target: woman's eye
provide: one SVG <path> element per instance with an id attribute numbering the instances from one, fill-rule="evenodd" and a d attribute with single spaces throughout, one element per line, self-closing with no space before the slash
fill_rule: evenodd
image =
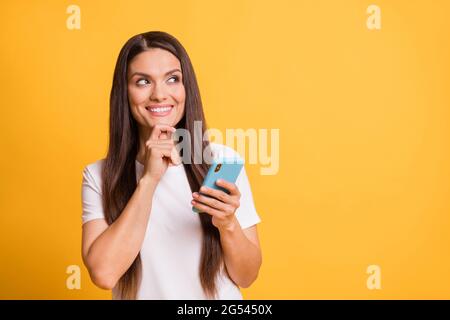
<path id="1" fill-rule="evenodd" d="M 142 86 L 146 85 L 150 83 L 147 79 L 143 78 L 139 79 L 136 83 L 138 86 Z M 172 82 L 177 82 L 179 81 L 179 77 L 177 76 L 173 76 L 169 78 L 168 81 L 174 83 Z"/>
<path id="2" fill-rule="evenodd" d="M 178 76 L 173 76 L 169 78 L 169 82 L 171 80 L 175 80 L 170 82 L 178 82 L 179 79 Z"/>
<path id="3" fill-rule="evenodd" d="M 148 84 L 148 80 L 146 79 L 139 79 L 136 83 L 139 85 L 143 85 Z"/>

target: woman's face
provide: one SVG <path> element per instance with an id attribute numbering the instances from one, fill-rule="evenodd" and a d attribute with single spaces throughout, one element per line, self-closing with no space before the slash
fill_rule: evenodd
<path id="1" fill-rule="evenodd" d="M 174 126 L 178 123 L 183 116 L 185 105 L 185 89 L 182 80 L 181 66 L 178 58 L 168 51 L 157 48 L 153 48 L 136 55 L 129 64 L 127 73 L 128 85 L 128 94 L 130 107 L 134 118 L 141 126 L 153 128 L 155 124 L 163 124 Z"/>

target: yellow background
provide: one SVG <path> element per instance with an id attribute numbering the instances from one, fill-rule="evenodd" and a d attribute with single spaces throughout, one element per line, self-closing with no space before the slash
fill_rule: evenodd
<path id="1" fill-rule="evenodd" d="M 118 52 L 127 39 L 138 33 L 153 30 L 167 31 L 178 38 L 188 51 L 197 73 L 209 126 L 223 130 L 227 128 L 280 128 L 280 170 L 276 176 L 259 175 L 260 165 L 247 165 L 257 209 L 263 221 L 258 227 L 263 251 L 263 265 L 258 279 L 251 288 L 242 290 L 245 298 L 330 299 L 450 298 L 450 125 L 450 36 L 450 1 L 359 1 L 355 0 L 337 1 L 87 1 L 9 1 L 2 4 L 0 24 L 1 43 L 0 190 L 0 298 L 74 299 L 87 298 L 110 299 L 110 293 L 94 287 L 83 265 L 81 290 L 66 289 L 67 265 L 81 265 L 81 172 L 84 166 L 105 156 L 107 143 L 109 90 Z M 381 8 L 382 30 L 369 31 L 366 26 L 367 8 L 372 2 Z M 81 7 L 81 30 L 68 30 L 66 9 L 72 3 Z M 366 268 L 373 263 L 381 268 L 381 290 L 368 290 Z"/>

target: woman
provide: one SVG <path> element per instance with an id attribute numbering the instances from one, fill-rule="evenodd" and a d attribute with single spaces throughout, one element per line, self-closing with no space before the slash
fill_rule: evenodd
<path id="1" fill-rule="evenodd" d="M 235 184 L 224 181 L 218 184 L 230 192 L 202 190 L 206 197 L 197 192 L 210 165 L 193 161 L 194 151 L 190 160 L 181 162 L 181 155 L 175 146 L 173 136 L 177 129 L 185 129 L 194 137 L 194 121 L 202 121 L 202 137 L 206 127 L 198 86 L 193 68 L 184 47 L 170 34 L 155 31 L 137 35 L 128 40 L 120 52 L 115 69 L 110 99 L 110 125 L 109 146 L 106 158 L 88 165 L 83 169 L 82 196 L 83 215 L 82 256 L 92 280 L 99 287 L 113 291 L 113 299 L 243 299 L 238 287 L 248 287 L 256 280 L 262 260 L 256 225 L 260 220 L 254 206 L 250 187 L 244 168 Z M 222 145 L 191 139 L 191 149 L 210 150 L 212 155 L 235 151 Z M 193 206 L 202 211 L 198 215 L 191 210 Z"/>

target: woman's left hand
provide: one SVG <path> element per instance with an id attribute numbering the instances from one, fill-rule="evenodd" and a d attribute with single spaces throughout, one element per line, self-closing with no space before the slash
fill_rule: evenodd
<path id="1" fill-rule="evenodd" d="M 217 185 L 229 191 L 229 195 L 224 191 L 208 188 L 203 185 L 200 189 L 201 194 L 196 192 L 193 193 L 193 198 L 192 205 L 202 212 L 209 213 L 212 217 L 212 223 L 220 230 L 225 229 L 229 229 L 235 226 L 237 221 L 235 217 L 235 213 L 240 204 L 240 199 L 241 195 L 237 187 L 234 183 L 228 182 L 222 179 L 216 181 Z"/>

